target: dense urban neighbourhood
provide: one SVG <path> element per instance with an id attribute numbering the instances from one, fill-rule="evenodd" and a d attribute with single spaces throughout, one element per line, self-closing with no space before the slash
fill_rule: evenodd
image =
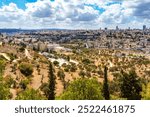
<path id="1" fill-rule="evenodd" d="M 62 100 L 66 100 L 70 99 L 75 100 L 102 100 L 106 99 L 107 100 L 126 99 L 131 100 L 150 99 L 150 30 L 143 26 L 143 30 L 137 29 L 120 29 L 117 27 L 113 29 L 85 30 L 24 30 L 13 30 L 13 32 L 5 30 L 0 32 L 0 99 L 14 99 L 18 100 L 22 99 L 24 100 L 28 99 L 37 100 L 44 99 L 55 100 L 53 99 Z"/>

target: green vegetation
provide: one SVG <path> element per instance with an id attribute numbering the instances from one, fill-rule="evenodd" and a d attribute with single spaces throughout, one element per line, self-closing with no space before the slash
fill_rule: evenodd
<path id="1" fill-rule="evenodd" d="M 49 94 L 49 84 L 47 83 L 43 83 L 40 87 L 41 91 L 43 91 L 44 95 L 48 98 Z"/>
<path id="2" fill-rule="evenodd" d="M 24 91 L 27 87 L 27 86 L 29 83 L 30 82 L 29 79 L 25 79 L 20 82 L 20 86 Z"/>
<path id="3" fill-rule="evenodd" d="M 4 82 L 3 78 L 2 74 L 3 76 L 3 71 L 5 67 L 5 61 L 1 60 L 0 61 L 0 100 L 6 100 L 11 98 L 11 94 L 10 94 L 8 85 Z"/>
<path id="4" fill-rule="evenodd" d="M 108 69 L 105 65 L 104 72 L 104 77 L 103 90 L 103 95 L 105 99 L 105 100 L 109 100 L 110 99 L 109 88 L 108 84 L 107 71 Z"/>
<path id="5" fill-rule="evenodd" d="M 61 80 L 63 81 L 65 77 L 64 71 L 62 69 L 58 71 L 57 75 L 60 79 Z"/>
<path id="6" fill-rule="evenodd" d="M 143 91 L 141 92 L 142 98 L 142 99 L 146 100 L 150 100 L 150 81 L 148 84 L 144 85 L 143 86 Z"/>
<path id="7" fill-rule="evenodd" d="M 129 100 L 140 100 L 141 98 L 140 92 L 142 91 L 142 88 L 139 77 L 137 75 L 135 72 L 136 71 L 129 71 L 129 73 L 122 72 L 120 78 L 120 83 L 121 97 L 123 98 L 127 98 Z"/>
<path id="8" fill-rule="evenodd" d="M 27 89 L 24 91 L 20 92 L 16 99 L 17 100 L 42 100 L 46 98 L 42 96 L 38 90 L 31 89 Z"/>
<path id="9" fill-rule="evenodd" d="M 33 71 L 33 68 L 31 64 L 25 63 L 21 63 L 23 64 L 20 64 L 19 68 L 22 74 L 24 74 L 26 77 L 32 75 Z"/>
<path id="10" fill-rule="evenodd" d="M 84 79 L 80 78 L 76 80 L 71 83 L 66 90 L 60 97 L 60 99 L 65 100 L 102 100 L 103 98 L 101 91 L 102 89 L 102 85 L 99 83 L 98 83 L 96 79 Z"/>
<path id="11" fill-rule="evenodd" d="M 56 76 L 55 77 L 54 72 L 53 67 L 51 62 L 49 65 L 49 91 L 48 100 L 54 100 L 55 98 L 55 88 L 56 80 L 55 82 Z"/>

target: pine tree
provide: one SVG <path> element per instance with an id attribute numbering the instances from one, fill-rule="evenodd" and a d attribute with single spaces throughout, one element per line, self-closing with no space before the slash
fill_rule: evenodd
<path id="1" fill-rule="evenodd" d="M 53 67 L 51 62 L 49 65 L 49 91 L 48 100 L 54 100 L 55 98 L 55 87 L 56 81 L 55 80 L 56 78 L 55 77 Z"/>
<path id="2" fill-rule="evenodd" d="M 109 87 L 108 83 L 107 72 L 108 69 L 105 65 L 104 72 L 104 77 L 103 90 L 103 95 L 105 99 L 105 100 L 109 100 L 110 98 Z"/>

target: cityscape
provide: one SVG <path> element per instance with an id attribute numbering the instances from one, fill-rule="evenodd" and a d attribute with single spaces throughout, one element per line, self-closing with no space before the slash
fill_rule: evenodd
<path id="1" fill-rule="evenodd" d="M 150 2 L 147 0 L 142 1 L 138 0 L 129 1 L 123 0 L 105 0 L 100 1 L 96 0 L 91 1 L 63 0 L 25 0 L 21 2 L 16 0 L 3 0 L 0 3 L 0 100 L 149 100 L 150 98 L 150 23 L 149 16 L 150 10 L 149 8 Z"/>

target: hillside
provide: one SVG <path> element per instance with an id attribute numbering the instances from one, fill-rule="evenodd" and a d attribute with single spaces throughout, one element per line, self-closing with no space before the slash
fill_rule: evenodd
<path id="1" fill-rule="evenodd" d="M 107 66 L 109 69 L 108 74 L 108 78 L 111 83 L 110 87 L 114 88 L 113 86 L 119 74 L 122 69 L 127 72 L 134 69 L 138 75 L 144 81 L 149 80 L 150 74 L 150 59 L 143 55 L 139 55 L 139 53 L 134 51 L 122 51 L 118 50 L 96 49 L 92 49 L 80 48 L 80 51 L 74 48 L 72 52 L 60 51 L 54 51 L 50 53 L 45 52 L 43 53 L 35 51 L 29 48 L 25 48 L 21 46 L 12 45 L 8 44 L 4 44 L 6 45 L 0 46 L 0 60 L 5 63 L 5 68 L 3 72 L 3 78 L 6 83 L 9 84 L 9 88 L 11 95 L 11 99 L 15 99 L 20 93 L 28 88 L 32 88 L 40 91 L 43 96 L 43 92 L 40 87 L 46 86 L 48 82 L 49 78 L 49 64 L 50 60 L 53 64 L 56 78 L 56 91 L 55 89 L 56 96 L 60 96 L 69 84 L 76 79 L 81 78 L 93 78 L 97 79 L 97 81 L 102 83 L 104 78 L 104 66 Z M 29 75 L 28 72 L 32 72 Z M 113 93 L 116 94 L 115 90 Z"/>

